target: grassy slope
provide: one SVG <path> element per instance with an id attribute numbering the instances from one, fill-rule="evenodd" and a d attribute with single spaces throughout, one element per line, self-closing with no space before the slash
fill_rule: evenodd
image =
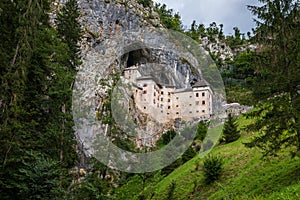
<path id="1" fill-rule="evenodd" d="M 208 186 L 203 183 L 202 166 L 202 160 L 197 156 L 188 162 L 178 168 L 172 173 L 150 188 L 146 188 L 146 194 L 155 193 L 151 199 L 155 199 L 160 200 L 167 199 L 171 186 L 171 182 L 175 183 L 175 187 L 171 199 L 259 199 L 300 199 L 300 158 L 291 159 L 287 149 L 277 157 L 262 161 L 260 152 L 256 149 L 246 149 L 242 143 L 248 140 L 251 135 L 244 133 L 238 141 L 225 145 L 215 147 L 211 153 L 221 155 L 225 161 L 223 174 L 220 181 Z M 250 122 L 242 118 L 239 121 L 242 126 Z M 150 199 L 150 194 L 147 198 Z"/>

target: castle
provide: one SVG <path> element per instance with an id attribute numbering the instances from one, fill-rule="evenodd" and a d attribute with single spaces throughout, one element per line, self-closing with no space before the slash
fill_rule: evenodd
<path id="1" fill-rule="evenodd" d="M 132 89 L 134 101 L 137 108 L 144 113 L 149 115 L 158 122 L 163 123 L 177 119 L 184 121 L 199 120 L 204 120 L 210 118 L 212 115 L 212 95 L 213 93 L 208 83 L 203 79 L 198 81 L 190 87 L 184 88 L 177 88 L 173 85 L 169 85 L 161 83 L 153 76 L 142 76 L 139 70 L 139 66 L 133 66 L 124 69 L 124 78 L 131 82 L 133 86 Z"/>

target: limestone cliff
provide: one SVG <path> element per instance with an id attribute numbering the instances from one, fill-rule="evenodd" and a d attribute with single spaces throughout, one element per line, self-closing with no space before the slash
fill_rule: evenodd
<path id="1" fill-rule="evenodd" d="M 125 68 L 135 65 L 142 65 L 141 72 L 144 76 L 153 75 L 160 77 L 161 81 L 179 88 L 188 88 L 204 76 L 213 85 L 219 103 L 215 103 L 215 108 L 220 107 L 220 103 L 225 96 L 221 91 L 220 76 L 216 72 L 211 60 L 205 58 L 206 53 L 198 55 L 191 53 L 197 44 L 183 40 L 183 36 L 177 33 L 170 33 L 161 28 L 159 17 L 152 7 L 145 8 L 134 0 L 117 0 L 113 1 L 103 0 L 79 0 L 78 4 L 81 12 L 80 21 L 84 32 L 81 44 L 82 65 L 78 68 L 78 72 L 75 83 L 73 97 L 73 104 L 75 127 L 80 142 L 88 154 L 93 152 L 92 143 L 97 133 L 112 137 L 116 137 L 114 129 L 119 129 L 121 134 L 130 129 L 133 135 L 122 135 L 123 138 L 133 138 L 137 146 L 153 146 L 162 133 L 172 127 L 175 123 L 162 124 L 136 109 L 127 87 L 119 87 L 120 78 Z M 56 0 L 53 4 L 53 10 L 59 10 L 66 0 Z M 115 106 L 111 100 L 118 99 L 118 105 L 124 106 Z M 208 67 L 199 69 L 199 65 Z M 115 98 L 122 95 L 122 99 Z M 115 123 L 116 119 L 122 122 Z M 55 17 L 54 11 L 51 19 Z M 114 89 L 119 88 L 119 93 Z M 121 115 L 124 118 L 116 118 Z"/>

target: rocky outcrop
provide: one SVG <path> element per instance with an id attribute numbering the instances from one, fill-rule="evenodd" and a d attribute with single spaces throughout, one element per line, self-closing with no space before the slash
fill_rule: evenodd
<path id="1" fill-rule="evenodd" d="M 226 60 L 233 60 L 235 53 L 225 42 L 216 37 L 212 40 L 214 40 L 213 42 L 207 37 L 202 37 L 204 38 L 200 38 L 201 42 L 201 46 L 208 51 L 217 58 L 224 62 Z"/>
<path id="2" fill-rule="evenodd" d="M 199 45 L 183 40 L 184 36 L 177 33 L 171 34 L 161 28 L 158 14 L 154 12 L 153 8 L 145 8 L 133 0 L 118 0 L 113 1 L 101 0 L 78 0 L 81 14 L 80 21 L 84 32 L 81 47 L 82 65 L 79 67 L 74 87 L 73 100 L 73 112 L 78 138 L 84 151 L 88 154 L 93 153 L 93 141 L 97 134 L 112 135 L 111 118 L 118 119 L 117 128 L 126 133 L 131 132 L 132 136 L 137 137 L 135 141 L 138 147 L 154 145 L 164 131 L 168 130 L 173 124 L 162 124 L 137 110 L 126 86 L 118 87 L 123 70 L 128 67 L 137 64 L 141 65 L 141 72 L 144 76 L 149 75 L 159 77 L 160 81 L 166 84 L 175 85 L 179 88 L 189 87 L 198 80 L 205 77 L 215 90 L 215 110 L 219 107 L 225 96 L 222 92 L 222 83 L 218 82 L 221 78 L 211 59 L 208 59 L 208 53 L 203 51 L 192 54 L 193 48 L 199 48 Z M 56 0 L 52 6 L 58 11 L 66 0 Z M 112 99 L 116 100 L 117 106 L 110 103 Z M 121 93 L 114 92 L 116 88 L 121 88 Z M 199 69 L 199 65 L 204 68 Z M 123 97 L 118 100 L 118 96 Z"/>

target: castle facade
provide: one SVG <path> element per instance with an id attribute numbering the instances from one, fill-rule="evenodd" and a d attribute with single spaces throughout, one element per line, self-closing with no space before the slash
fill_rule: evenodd
<path id="1" fill-rule="evenodd" d="M 162 84 L 157 82 L 155 77 L 149 76 L 142 76 L 138 69 L 138 66 L 132 66 L 124 70 L 124 78 L 133 84 L 133 96 L 136 107 L 141 111 L 149 115 L 154 119 L 162 123 L 166 123 L 173 120 L 178 119 L 185 121 L 210 119 L 212 113 L 212 98 L 213 93 L 208 83 L 203 79 L 198 81 L 190 87 L 184 88 L 176 88 L 175 86 Z"/>

